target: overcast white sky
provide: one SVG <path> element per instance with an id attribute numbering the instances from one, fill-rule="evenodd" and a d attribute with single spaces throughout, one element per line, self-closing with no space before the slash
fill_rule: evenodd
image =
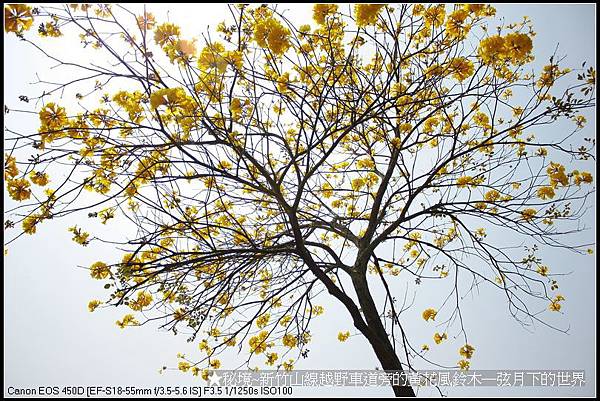
<path id="1" fill-rule="evenodd" d="M 158 331 L 155 325 L 120 330 L 113 323 L 126 312 L 121 310 L 104 309 L 91 314 L 87 310 L 88 300 L 105 295 L 101 282 L 89 279 L 89 271 L 80 267 L 108 257 L 113 249 L 94 245 L 84 248 L 72 242 L 67 226 L 87 224 L 87 217 L 81 215 L 42 223 L 36 235 L 23 238 L 10 246 L 8 255 L 4 257 L 4 302 L 5 396 L 7 387 L 34 387 L 46 385 L 132 385 L 140 387 L 201 384 L 201 380 L 175 370 L 158 375 L 160 366 L 176 367 L 178 351 L 191 355 L 197 352 L 197 343 L 188 344 L 185 337 Z M 567 299 L 563 306 L 564 312 L 550 317 L 551 323 L 570 329 L 567 335 L 541 326 L 525 329 L 511 318 L 500 295 L 483 292 L 466 298 L 463 306 L 471 342 L 476 346 L 476 354 L 471 366 L 476 369 L 585 369 L 588 383 L 585 388 L 540 388 L 520 390 L 486 388 L 444 389 L 448 395 L 478 396 L 483 395 L 595 395 L 596 298 L 595 293 L 596 270 L 595 258 L 549 249 L 541 255 L 559 270 L 571 273 L 561 278 L 561 291 Z M 498 17 L 505 17 L 507 22 L 520 21 L 525 14 L 532 19 L 537 35 L 534 40 L 535 66 L 539 69 L 559 45 L 559 54 L 567 55 L 564 65 L 579 67 L 584 60 L 595 66 L 595 5 L 496 5 Z M 315 320 L 310 358 L 297 362 L 296 369 L 373 369 L 377 362 L 367 342 L 358 335 L 343 344 L 336 340 L 337 331 L 352 330 L 348 315 L 324 295 L 318 302 L 326 307 L 326 315 Z M 5 35 L 4 60 L 5 103 L 9 108 L 24 107 L 16 98 L 22 94 L 35 93 L 35 72 L 55 78 L 59 72 L 49 72 L 47 60 L 11 35 Z M 168 9 L 170 20 L 182 25 L 184 36 L 190 37 L 205 32 L 207 24 L 214 26 L 226 16 L 226 5 L 172 5 L 148 5 L 148 9 L 163 21 Z M 295 389 L 295 395 L 317 396 L 322 395 L 390 395 L 390 389 L 324 389 Z M 458 360 L 458 342 L 450 342 L 434 349 L 430 357 L 450 363 Z M 6 127 L 37 130 L 37 119 L 13 113 L 6 116 Z M 311 5 L 285 5 L 293 21 L 299 24 L 311 22 Z M 432 329 L 418 315 L 427 301 L 419 301 L 415 308 L 415 324 L 407 329 L 430 338 Z M 595 196 L 586 224 L 590 229 L 577 237 L 583 242 L 595 242 Z M 590 115 L 586 136 L 595 137 L 595 117 Z M 72 56 L 76 50 L 69 48 L 60 50 Z M 550 128 L 546 135 L 561 135 Z M 4 194 L 5 205 L 13 203 Z M 420 394 L 435 395 L 429 389 Z M 98 226 L 94 230 L 108 229 Z"/>

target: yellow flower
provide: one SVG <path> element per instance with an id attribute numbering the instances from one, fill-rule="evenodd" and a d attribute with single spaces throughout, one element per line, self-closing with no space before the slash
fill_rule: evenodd
<path id="1" fill-rule="evenodd" d="M 98 211 L 98 216 L 100 219 L 102 224 L 106 224 L 107 221 L 115 217 L 114 210 L 113 208 L 106 208 L 108 209 L 104 209 L 99 212 Z"/>
<path id="2" fill-rule="evenodd" d="M 202 351 L 206 351 L 207 354 L 211 354 L 212 353 L 212 349 L 208 344 L 207 340 L 205 339 L 204 339 L 200 341 L 199 346 L 199 350 Z"/>
<path id="3" fill-rule="evenodd" d="M 102 304 L 102 302 L 98 300 L 91 300 L 88 304 L 88 308 L 89 312 L 94 312 L 97 307 Z"/>
<path id="4" fill-rule="evenodd" d="M 478 50 L 478 54 L 481 59 L 483 63 L 491 65 L 500 63 L 505 59 L 506 50 L 504 38 L 498 35 L 493 35 L 482 40 L 479 45 Z"/>
<path id="5" fill-rule="evenodd" d="M 470 362 L 466 360 L 459 360 L 458 363 L 459 368 L 462 370 L 468 370 L 470 366 Z"/>
<path id="6" fill-rule="evenodd" d="M 422 315 L 423 319 L 427 321 L 431 319 L 431 320 L 435 320 L 436 314 L 437 316 L 437 312 L 436 310 L 432 308 L 429 308 L 424 311 L 423 311 Z"/>
<path id="7" fill-rule="evenodd" d="M 6 33 L 13 32 L 22 32 L 30 29 L 33 23 L 34 19 L 31 12 L 31 7 L 23 4 L 11 4 L 4 7 L 5 14 L 4 12 L 5 30 Z"/>
<path id="8" fill-rule="evenodd" d="M 228 64 L 225 56 L 227 53 L 224 46 L 219 42 L 214 42 L 203 48 L 198 58 L 198 66 L 201 70 L 206 71 L 216 71 L 221 74 L 225 72 Z"/>
<path id="9" fill-rule="evenodd" d="M 241 100 L 238 98 L 233 98 L 230 103 L 229 108 L 233 119 L 237 121 L 240 117 L 243 111 L 242 106 Z"/>
<path id="10" fill-rule="evenodd" d="M 120 327 L 118 328 L 124 329 L 126 326 L 131 325 L 138 325 L 139 323 L 132 314 L 126 314 L 122 319 L 122 321 L 116 321 L 116 325 Z"/>
<path id="11" fill-rule="evenodd" d="M 468 11 L 464 9 L 457 9 L 449 15 L 446 21 L 446 32 L 450 38 L 464 39 L 466 35 L 469 32 L 471 25 L 465 22 L 468 15 Z"/>
<path id="12" fill-rule="evenodd" d="M 415 16 L 419 16 L 423 14 L 425 10 L 425 8 L 423 4 L 419 3 L 415 4 L 414 4 L 412 11 L 412 14 Z"/>
<path id="13" fill-rule="evenodd" d="M 270 318 L 270 314 L 269 313 L 265 313 L 257 318 L 256 323 L 256 325 L 260 328 L 264 328 L 268 323 Z"/>
<path id="14" fill-rule="evenodd" d="M 473 63 L 469 60 L 463 57 L 458 57 L 460 58 L 455 58 L 450 61 L 449 68 L 454 78 L 461 82 L 471 76 L 474 72 L 474 68 Z"/>
<path id="15" fill-rule="evenodd" d="M 578 186 L 580 186 L 582 182 L 583 183 L 589 184 L 593 182 L 593 177 L 591 173 L 585 171 L 580 173 L 580 172 L 576 170 L 576 171 L 573 172 L 574 183 Z"/>
<path id="16" fill-rule="evenodd" d="M 496 11 L 497 10 L 493 7 L 489 5 L 479 4 L 464 4 L 463 8 L 479 17 L 482 16 L 494 16 Z"/>
<path id="17" fill-rule="evenodd" d="M 294 336 L 290 334 L 285 334 L 282 339 L 282 341 L 283 345 L 288 347 L 291 348 L 295 347 L 297 344 L 297 338 Z"/>
<path id="18" fill-rule="evenodd" d="M 328 16 L 336 13 L 339 7 L 335 4 L 315 4 L 313 7 L 313 19 L 319 24 L 324 26 L 326 19 Z"/>
<path id="19" fill-rule="evenodd" d="M 4 176 L 5 180 L 8 180 L 15 177 L 19 174 L 19 171 L 16 165 L 16 158 L 7 154 L 4 156 L 6 157 L 5 164 L 5 171 Z"/>
<path id="20" fill-rule="evenodd" d="M 556 301 L 552 301 L 549 306 L 549 310 L 558 312 L 559 310 L 560 312 L 561 307 L 560 303 Z"/>
<path id="21" fill-rule="evenodd" d="M 489 119 L 488 115 L 482 112 L 478 112 L 473 116 L 473 120 L 474 124 L 478 126 L 483 128 L 487 128 L 490 126 Z"/>
<path id="22" fill-rule="evenodd" d="M 42 125 L 42 129 L 49 130 L 58 130 L 62 128 L 68 124 L 68 118 L 66 112 L 64 108 L 59 106 L 54 103 L 50 102 L 39 112 L 39 118 Z"/>
<path id="23" fill-rule="evenodd" d="M 381 10 L 386 5 L 380 4 L 357 4 L 354 9 L 356 16 L 356 23 L 358 27 L 364 27 L 376 24 L 378 16 Z"/>
<path id="24" fill-rule="evenodd" d="M 104 263 L 99 261 L 91 265 L 90 270 L 90 274 L 92 278 L 100 280 L 101 279 L 106 279 L 110 274 L 110 270 L 108 266 Z"/>
<path id="25" fill-rule="evenodd" d="M 33 183 L 40 186 L 44 186 L 48 184 L 49 180 L 47 173 L 31 171 L 33 172 L 30 173 L 30 178 Z"/>
<path id="26" fill-rule="evenodd" d="M 521 212 L 522 218 L 526 221 L 530 221 L 536 216 L 537 212 L 537 210 L 532 208 L 526 208 Z"/>
<path id="27" fill-rule="evenodd" d="M 265 351 L 265 349 L 271 345 L 266 342 L 269 333 L 266 331 L 261 331 L 258 336 L 254 336 L 249 339 L 250 351 L 254 353 L 259 354 Z"/>
<path id="28" fill-rule="evenodd" d="M 333 187 L 327 182 L 323 184 L 321 188 L 323 197 L 327 198 L 331 198 L 329 197 L 333 196 Z"/>
<path id="29" fill-rule="evenodd" d="M 532 50 L 533 46 L 531 38 L 527 34 L 517 33 L 509 33 L 504 39 L 504 45 L 509 57 L 513 63 L 517 64 L 525 62 L 529 56 Z"/>
<path id="30" fill-rule="evenodd" d="M 151 30 L 154 26 L 156 22 L 153 14 L 144 12 L 144 14 L 136 17 L 137 22 L 138 26 L 141 30 Z"/>
<path id="31" fill-rule="evenodd" d="M 352 179 L 351 184 L 352 190 L 357 191 L 359 190 L 366 185 L 366 179 L 361 177 L 357 177 L 357 178 Z"/>
<path id="32" fill-rule="evenodd" d="M 468 344 L 465 344 L 464 346 L 459 349 L 459 354 L 465 358 L 470 360 L 474 352 L 475 348 Z"/>
<path id="33" fill-rule="evenodd" d="M 462 176 L 458 178 L 456 182 L 458 188 L 464 188 L 468 186 L 466 185 L 471 185 L 473 181 L 473 177 L 469 176 Z"/>
<path id="34" fill-rule="evenodd" d="M 179 87 L 177 88 L 166 88 L 160 89 L 154 92 L 150 96 L 150 104 L 152 109 L 155 109 L 162 105 L 164 105 L 170 108 L 183 107 L 186 103 L 187 99 L 184 88 Z"/>
<path id="35" fill-rule="evenodd" d="M 185 361 L 183 361 L 178 363 L 178 369 L 183 372 L 187 372 L 190 368 L 190 363 Z"/>
<path id="36" fill-rule="evenodd" d="M 346 333 L 340 332 L 339 332 L 337 337 L 340 342 L 345 342 L 350 336 L 350 335 L 349 331 L 344 332 Z"/>
<path id="37" fill-rule="evenodd" d="M 289 315 L 285 315 L 287 316 L 282 317 L 279 322 L 281 326 L 285 327 L 289 324 L 292 319 L 293 318 Z"/>
<path id="38" fill-rule="evenodd" d="M 440 344 L 443 340 L 447 339 L 447 335 L 446 333 L 440 334 L 436 332 L 434 336 L 434 340 L 436 344 Z"/>
<path id="39" fill-rule="evenodd" d="M 585 124 L 586 124 L 587 120 L 584 116 L 580 115 L 578 115 L 574 117 L 573 120 L 576 124 L 578 128 L 584 128 Z"/>
<path id="40" fill-rule="evenodd" d="M 543 187 L 538 189 L 537 194 L 538 197 L 543 200 L 550 199 L 554 198 L 555 194 L 555 190 L 551 187 Z"/>
<path id="41" fill-rule="evenodd" d="M 268 365 L 273 366 L 274 364 L 278 359 L 278 354 L 276 353 L 266 353 L 267 360 L 265 363 Z"/>
<path id="42" fill-rule="evenodd" d="M 221 364 L 220 360 L 216 359 L 215 359 L 211 361 L 210 362 L 209 364 L 211 368 L 215 369 L 219 369 L 221 366 Z"/>
<path id="43" fill-rule="evenodd" d="M 428 26 L 440 27 L 444 24 L 445 16 L 445 4 L 438 4 L 440 5 L 431 6 L 426 9 L 423 15 L 425 21 L 425 25 Z"/>
<path id="44" fill-rule="evenodd" d="M 269 18 L 259 19 L 256 23 L 254 29 L 254 39 L 260 47 L 269 49 L 276 55 L 281 55 L 285 53 L 290 46 L 289 37 L 291 31 L 282 25 L 279 21 L 272 17 L 267 17 Z"/>
<path id="45" fill-rule="evenodd" d="M 357 168 L 362 169 L 371 169 L 375 167 L 375 162 L 370 158 L 365 158 L 363 159 L 359 159 L 356 164 Z"/>
<path id="46" fill-rule="evenodd" d="M 232 168 L 233 166 L 230 162 L 225 160 L 221 160 L 218 164 L 218 168 L 225 170 L 228 170 Z"/>
<path id="47" fill-rule="evenodd" d="M 137 294 L 137 299 L 129 302 L 129 307 L 132 309 L 136 311 L 140 311 L 145 307 L 151 304 L 153 298 L 151 294 L 145 291 L 139 291 Z"/>
<path id="48" fill-rule="evenodd" d="M 305 34 L 309 32 L 310 32 L 311 28 L 309 24 L 302 24 L 304 25 L 300 25 L 298 29 L 299 32 Z"/>
<path id="49" fill-rule="evenodd" d="M 559 163 L 551 162 L 547 169 L 547 173 L 550 179 L 550 184 L 552 188 L 556 188 L 560 183 L 563 187 L 568 185 L 568 178 L 565 172 L 565 167 Z"/>
<path id="50" fill-rule="evenodd" d="M 175 45 L 175 49 L 182 55 L 187 58 L 192 57 L 196 54 L 197 50 L 196 45 L 196 39 L 192 40 L 188 40 L 178 39 Z"/>
<path id="51" fill-rule="evenodd" d="M 484 194 L 484 199 L 489 202 L 494 202 L 500 199 L 500 193 L 496 190 L 490 190 Z"/>
<path id="52" fill-rule="evenodd" d="M 429 351 L 430 349 L 430 347 L 426 344 L 425 343 L 422 347 L 422 351 Z"/>
<path id="53" fill-rule="evenodd" d="M 31 195 L 30 186 L 29 182 L 26 179 L 23 178 L 19 179 L 13 179 L 7 181 L 7 189 L 11 198 L 18 201 L 21 201 L 29 199 Z"/>
<path id="54" fill-rule="evenodd" d="M 294 365 L 293 364 L 294 360 L 292 359 L 291 358 L 288 362 L 284 362 L 283 365 L 283 367 L 285 371 L 289 371 L 293 370 Z"/>
<path id="55" fill-rule="evenodd" d="M 548 272 L 549 272 L 549 268 L 547 266 L 543 265 L 539 265 L 537 268 L 537 273 L 543 276 L 547 276 Z"/>
<path id="56" fill-rule="evenodd" d="M 160 46 L 164 46 L 166 44 L 175 40 L 180 34 L 180 29 L 177 25 L 170 23 L 165 23 L 158 26 L 155 31 L 154 38 L 155 42 Z"/>
<path id="57" fill-rule="evenodd" d="M 37 224 L 40 220 L 39 216 L 35 215 L 30 215 L 23 220 L 22 225 L 23 231 L 27 234 L 31 235 L 35 233 L 36 231 L 36 226 Z"/>

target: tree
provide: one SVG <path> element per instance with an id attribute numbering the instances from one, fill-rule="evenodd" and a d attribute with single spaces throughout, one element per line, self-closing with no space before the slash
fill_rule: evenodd
<path id="1" fill-rule="evenodd" d="M 17 202 L 4 227 L 22 226 L 17 235 L 34 234 L 43 221 L 82 212 L 106 225 L 125 219 L 138 230 L 135 238 L 101 238 L 72 226 L 73 240 L 84 247 L 95 241 L 113 242 L 122 254 L 89 266 L 91 278 L 106 281 L 107 299 L 90 301 L 89 311 L 105 306 L 122 306 L 131 310 L 116 324 L 122 328 L 156 321 L 175 333 L 189 330 L 191 341 L 198 341 L 201 359 L 180 358 L 179 370 L 207 377 L 209 369 L 222 367 L 218 355 L 233 346 L 245 354 L 245 365 L 260 357 L 267 365 L 289 370 L 308 350 L 311 320 L 325 312 L 314 300 L 324 290 L 344 306 L 356 330 L 367 339 L 384 370 L 413 370 L 414 359 L 426 359 L 428 345 L 418 346 L 410 338 L 410 322 L 402 318 L 409 305 L 398 303 L 394 281 L 414 282 L 417 288 L 433 281 L 449 280 L 452 290 L 421 313 L 426 322 L 443 315 L 450 327 L 459 326 L 459 368 L 468 369 L 475 350 L 462 327 L 460 296 L 482 286 L 505 294 L 512 315 L 521 322 L 544 321 L 539 309 L 558 312 L 564 300 L 555 277 L 537 253 L 540 246 L 562 247 L 583 254 L 589 245 L 567 243 L 585 211 L 593 177 L 584 168 L 593 158 L 595 139 L 582 137 L 586 121 L 581 112 L 594 106 L 595 69 L 582 67 L 576 77 L 553 56 L 541 72 L 530 71 L 534 34 L 530 21 L 500 27 L 495 35 L 487 32 L 496 10 L 486 5 L 356 5 L 345 10 L 333 4 L 313 6 L 315 24 L 297 26 L 274 6 L 230 6 L 231 18 L 217 26 L 219 38 L 185 38 L 175 23 L 158 21 L 149 11 L 137 15 L 122 6 L 84 5 L 53 7 L 5 6 L 5 28 L 74 74 L 70 82 L 39 81 L 45 88 L 38 97 L 21 97 L 21 101 L 38 105 L 39 131 L 34 133 L 8 129 L 4 176 L 9 196 Z M 29 34 L 35 20 L 40 22 L 38 35 L 81 45 L 85 52 L 99 52 L 82 63 L 53 57 Z M 558 138 L 542 134 L 545 128 L 569 121 L 571 130 Z M 393 386 L 395 395 L 415 395 L 411 386 Z M 447 331 L 433 334 L 435 344 L 448 340 Z M 338 338 L 344 342 L 351 333 L 339 332 Z M 14 156 L 32 151 L 29 160 Z"/>

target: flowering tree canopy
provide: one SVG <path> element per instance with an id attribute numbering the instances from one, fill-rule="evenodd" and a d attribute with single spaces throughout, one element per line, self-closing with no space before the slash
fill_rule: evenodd
<path id="1" fill-rule="evenodd" d="M 43 93 L 19 100 L 35 106 L 40 130 L 26 133 L 7 122 L 4 178 L 9 196 L 15 201 L 4 224 L 14 238 L 37 233 L 46 220 L 82 212 L 108 226 L 120 219 L 137 228 L 135 237 L 102 238 L 77 226 L 67 228 L 81 247 L 108 240 L 122 249 L 89 266 L 91 278 L 105 282 L 106 298 L 89 302 L 89 311 L 115 305 L 127 310 L 117 324 L 121 328 L 157 321 L 168 330 L 185 332 L 200 346 L 198 355 L 180 358 L 179 370 L 207 377 L 209 369 L 220 369 L 219 353 L 237 350 L 248 367 L 257 362 L 288 370 L 309 350 L 311 321 L 327 311 L 314 300 L 325 291 L 348 311 L 348 324 L 368 340 L 384 370 L 411 370 L 416 359 L 427 360 L 428 345 L 413 337 L 397 293 L 397 282 L 414 284 L 417 297 L 432 281 L 447 280 L 449 292 L 428 298 L 431 307 L 419 312 L 425 321 L 447 320 L 446 331 L 431 333 L 436 345 L 457 338 L 457 359 L 440 363 L 468 370 L 475 351 L 462 325 L 460 298 L 476 287 L 503 293 L 512 316 L 525 324 L 562 308 L 558 282 L 536 252 L 545 245 L 585 253 L 589 244 L 567 244 L 568 234 L 576 232 L 593 187 L 589 163 L 594 160 L 594 139 L 585 137 L 585 118 L 580 112 L 594 106 L 595 69 L 584 67 L 574 73 L 553 56 L 541 71 L 532 70 L 535 33 L 529 20 L 490 29 L 496 10 L 488 5 L 313 5 L 313 23 L 298 26 L 275 6 L 229 6 L 231 17 L 201 38 L 186 38 L 176 23 L 161 21 L 148 11 L 138 15 L 120 6 L 75 4 L 62 7 L 5 6 L 5 29 L 73 73 L 70 82 L 43 82 Z M 93 56 L 75 61 L 55 58 L 32 32 L 34 25 L 42 37 L 82 47 Z M 394 386 L 395 395 L 415 395 L 411 386 Z M 336 337 L 344 343 L 351 335 L 344 328 Z M 557 124 L 566 124 L 560 135 L 547 129 Z"/>

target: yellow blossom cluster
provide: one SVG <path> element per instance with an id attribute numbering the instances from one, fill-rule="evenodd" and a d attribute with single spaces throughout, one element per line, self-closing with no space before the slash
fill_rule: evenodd
<path id="1" fill-rule="evenodd" d="M 593 177 L 591 173 L 585 171 L 581 172 L 578 170 L 573 170 L 572 175 L 574 182 L 577 186 L 579 186 L 583 183 L 587 184 L 591 184 L 593 181 Z"/>
<path id="2" fill-rule="evenodd" d="M 289 40 L 290 32 L 281 22 L 271 15 L 259 15 L 254 26 L 254 39 L 260 47 L 270 50 L 274 55 L 279 56 L 284 54 L 291 45 Z"/>
<path id="3" fill-rule="evenodd" d="M 455 79 L 461 82 L 473 75 L 474 71 L 474 67 L 472 62 L 466 58 L 462 57 L 458 57 L 452 59 L 449 63 L 449 68 L 450 72 Z"/>
<path id="4" fill-rule="evenodd" d="M 458 178 L 457 177 L 456 184 L 458 188 L 466 188 L 467 186 L 474 187 L 481 184 L 484 180 L 484 177 L 480 176 L 480 177 L 475 178 L 471 176 L 462 176 Z"/>
<path id="5" fill-rule="evenodd" d="M 364 27 L 375 24 L 380 13 L 382 8 L 386 6 L 382 4 L 356 4 L 354 10 L 356 18 L 356 23 L 358 27 Z"/>
<path id="6" fill-rule="evenodd" d="M 551 162 L 547 169 L 547 174 L 550 180 L 550 184 L 552 188 L 557 188 L 560 183 L 563 186 L 567 186 L 569 182 L 568 178 L 565 171 L 565 167 L 559 163 Z"/>
<path id="7" fill-rule="evenodd" d="M 470 362 L 467 360 L 472 358 L 475 348 L 469 344 L 465 344 L 464 346 L 459 349 L 459 353 L 464 359 L 458 361 L 458 365 L 461 370 L 468 370 L 470 366 Z"/>
<path id="8" fill-rule="evenodd" d="M 478 54 L 483 63 L 490 65 L 497 65 L 509 62 L 516 65 L 525 63 L 531 59 L 531 54 L 533 47 L 532 41 L 529 35 L 515 32 L 505 36 L 495 35 L 487 37 L 480 42 L 478 49 Z"/>
<path id="9" fill-rule="evenodd" d="M 79 228 L 77 226 L 73 226 L 68 229 L 68 231 L 72 232 L 74 236 L 73 236 L 72 240 L 77 243 L 81 245 L 85 246 L 89 244 L 89 233 L 85 232 L 84 232 Z"/>
<path id="10" fill-rule="evenodd" d="M 265 352 L 268 347 L 272 346 L 272 343 L 267 343 L 267 339 L 269 334 L 267 331 L 262 331 L 256 336 L 252 336 L 249 340 L 250 351 L 253 353 L 258 354 Z"/>
<path id="11" fill-rule="evenodd" d="M 561 306 L 560 302 L 565 300 L 565 299 L 562 295 L 558 294 L 559 295 L 556 295 L 552 301 L 549 306 L 549 310 L 558 312 L 559 311 L 561 310 Z"/>
<path id="12" fill-rule="evenodd" d="M 276 353 L 267 353 L 265 354 L 267 358 L 267 359 L 265 363 L 270 366 L 273 366 L 276 361 L 278 360 L 278 354 Z"/>
<path id="13" fill-rule="evenodd" d="M 5 155 L 4 176 L 5 180 L 8 180 L 17 176 L 19 173 L 18 167 L 16 165 L 16 158 L 7 154 Z"/>
<path id="14" fill-rule="evenodd" d="M 440 344 L 443 340 L 447 339 L 447 335 L 446 333 L 442 333 L 442 334 L 436 332 L 434 336 L 434 340 L 436 344 Z"/>
<path id="15" fill-rule="evenodd" d="M 537 210 L 532 208 L 527 208 L 523 210 L 522 209 L 521 215 L 524 221 L 525 220 L 527 222 L 531 221 L 536 215 L 537 214 Z"/>
<path id="16" fill-rule="evenodd" d="M 88 304 L 88 308 L 89 312 L 94 312 L 96 308 L 102 304 L 102 302 L 98 300 L 90 300 Z"/>
<path id="17" fill-rule="evenodd" d="M 318 24 L 323 25 L 325 24 L 327 17 L 336 13 L 338 9 L 338 5 L 334 4 L 315 4 L 313 7 L 313 18 Z"/>
<path id="18" fill-rule="evenodd" d="M 44 186 L 48 184 L 49 182 L 49 178 L 47 174 L 43 172 L 39 172 L 33 171 L 30 174 L 30 178 L 31 182 L 35 184 L 40 186 Z"/>
<path id="19" fill-rule="evenodd" d="M 91 277 L 98 280 L 105 279 L 110 276 L 110 271 L 109 267 L 103 262 L 99 261 L 97 262 L 96 262 L 90 266 L 90 273 Z"/>
<path id="20" fill-rule="evenodd" d="M 29 199 L 31 195 L 30 185 L 26 178 L 19 179 L 13 179 L 7 181 L 7 189 L 10 197 L 15 200 L 19 201 L 23 201 Z"/>
<path id="21" fill-rule="evenodd" d="M 436 314 L 437 316 L 437 312 L 436 310 L 432 308 L 427 308 L 429 309 L 424 310 L 422 314 L 423 319 L 427 321 L 430 320 L 435 320 Z"/>
<path id="22" fill-rule="evenodd" d="M 297 344 L 297 339 L 294 335 L 290 334 L 285 334 L 282 339 L 282 344 L 287 347 L 292 348 L 296 346 Z"/>
<path id="23" fill-rule="evenodd" d="M 116 325 L 120 328 L 123 329 L 127 326 L 139 325 L 141 323 L 135 319 L 134 315 L 130 314 L 126 314 L 120 321 L 116 321 Z"/>
<path id="24" fill-rule="evenodd" d="M 270 314 L 269 313 L 265 313 L 257 318 L 256 321 L 256 325 L 260 328 L 265 328 L 268 323 L 270 318 Z"/>
<path id="25" fill-rule="evenodd" d="M 12 32 L 17 33 L 21 33 L 30 29 L 34 20 L 31 7 L 24 4 L 10 4 L 4 7 L 4 20 L 5 24 L 4 28 L 6 33 Z"/>
<path id="26" fill-rule="evenodd" d="M 153 298 L 151 294 L 145 291 L 139 291 L 137 294 L 137 298 L 134 300 L 129 302 L 129 307 L 133 310 L 137 311 L 141 311 L 144 307 L 149 306 L 152 302 Z"/>

